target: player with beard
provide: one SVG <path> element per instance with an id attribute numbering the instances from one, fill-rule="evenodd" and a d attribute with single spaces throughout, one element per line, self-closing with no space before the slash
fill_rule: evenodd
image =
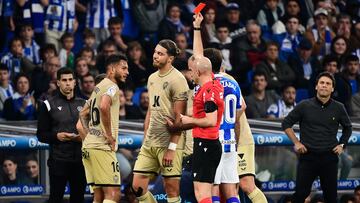
<path id="1" fill-rule="evenodd" d="M 150 191 L 148 191 L 148 185 L 151 178 L 155 175 L 161 174 L 164 178 L 164 187 L 167 194 L 167 202 L 180 203 L 180 179 L 182 171 L 182 161 L 184 145 L 184 137 L 181 131 L 172 132 L 167 127 L 166 118 L 174 119 L 176 123 L 180 123 L 180 114 L 185 114 L 189 88 L 188 87 L 185 77 L 176 69 L 172 65 L 174 58 L 179 54 L 179 50 L 174 42 L 170 40 L 161 40 L 155 48 L 153 56 L 153 66 L 159 70 L 149 76 L 148 81 L 149 106 L 144 125 L 144 141 L 133 170 L 134 174 L 132 189 L 137 198 L 140 202 L 152 203 L 156 201 Z"/>
<path id="2" fill-rule="evenodd" d="M 94 191 L 94 203 L 112 203 L 119 202 L 120 196 L 120 179 L 119 165 L 115 153 L 117 150 L 118 142 L 119 114 L 119 89 L 118 85 L 124 83 L 128 75 L 128 69 L 127 58 L 122 55 L 112 55 L 107 59 L 105 64 L 106 72 L 106 76 L 95 88 L 91 96 L 80 113 L 80 120 L 82 124 L 83 130 L 86 135 L 83 141 L 82 150 L 82 156 L 87 182 Z M 79 132 L 82 130 L 78 128 Z"/>

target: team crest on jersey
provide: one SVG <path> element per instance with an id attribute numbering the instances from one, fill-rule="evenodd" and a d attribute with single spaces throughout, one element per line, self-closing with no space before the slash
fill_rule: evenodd
<path id="1" fill-rule="evenodd" d="M 163 85 L 163 90 L 165 90 L 169 84 L 168 82 L 164 82 Z"/>

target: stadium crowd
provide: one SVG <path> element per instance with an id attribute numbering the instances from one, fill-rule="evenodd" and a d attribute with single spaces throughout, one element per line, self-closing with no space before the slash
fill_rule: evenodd
<path id="1" fill-rule="evenodd" d="M 152 57 L 155 46 L 161 39 L 170 39 L 175 41 L 181 52 L 173 63 L 174 68 L 184 69 L 192 53 L 193 27 L 193 10 L 200 1 L 192 0 L 119 0 L 0 0 L 0 120 L 36 120 L 38 107 L 45 100 L 51 97 L 57 90 L 56 72 L 62 67 L 72 68 L 76 75 L 76 95 L 85 99 L 89 98 L 95 86 L 95 78 L 98 74 L 105 73 L 105 62 L 108 57 L 116 53 L 126 54 L 129 60 L 129 76 L 120 93 L 120 119 L 144 119 L 149 105 L 149 100 L 146 87 L 148 76 L 157 70 L 152 67 Z M 315 79 L 320 72 L 327 71 L 335 75 L 336 85 L 332 97 L 344 104 L 349 115 L 360 118 L 360 0 L 203 0 L 207 4 L 202 13 L 204 18 L 201 28 L 202 39 L 205 48 L 215 48 L 221 50 L 224 69 L 238 81 L 247 104 L 246 115 L 250 118 L 263 118 L 270 119 L 283 118 L 303 99 L 309 98 L 315 95 Z M 120 159 L 134 161 L 134 153 L 121 148 Z M 125 174 L 131 174 L 130 164 L 120 166 Z M 10 159 L 4 161 L 4 167 L 6 161 L 16 166 L 15 162 Z"/>

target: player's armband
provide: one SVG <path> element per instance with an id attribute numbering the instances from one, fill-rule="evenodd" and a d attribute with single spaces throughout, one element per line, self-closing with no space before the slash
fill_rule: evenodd
<path id="1" fill-rule="evenodd" d="M 215 111 L 219 108 L 218 107 L 213 101 L 206 101 L 204 106 L 204 110 L 206 113 L 210 113 Z"/>

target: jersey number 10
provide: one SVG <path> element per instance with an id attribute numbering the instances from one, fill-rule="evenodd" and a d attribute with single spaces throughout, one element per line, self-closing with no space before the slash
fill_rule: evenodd
<path id="1" fill-rule="evenodd" d="M 224 99 L 224 112 L 222 118 L 221 124 L 223 124 L 225 119 L 225 121 L 228 124 L 235 124 L 236 118 L 236 107 L 237 97 L 233 94 L 228 94 L 230 95 L 226 95 Z"/>

